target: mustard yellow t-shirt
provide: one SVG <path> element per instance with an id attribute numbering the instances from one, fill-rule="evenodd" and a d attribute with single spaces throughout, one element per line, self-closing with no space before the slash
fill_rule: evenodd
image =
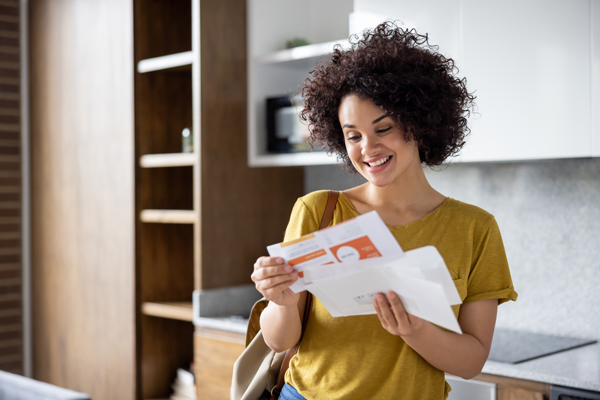
<path id="1" fill-rule="evenodd" d="M 285 380 L 308 400 L 363 399 L 445 399 L 450 389 L 442 371 L 432 366 L 402 340 L 384 330 L 376 315 L 357 316 L 333 318 L 317 298 L 313 297 L 306 331 L 298 352 L 292 359 Z M 493 216 L 480 208 L 447 197 L 440 206 L 422 219 L 403 226 L 389 226 L 390 230 L 404 251 L 430 245 L 435 246 L 442 255 L 464 303 L 487 299 L 498 299 L 500 303 L 516 298 L 499 229 Z M 318 230 L 327 199 L 328 191 L 318 191 L 297 199 L 286 231 L 285 242 Z M 336 224 L 359 215 L 345 195 L 340 193 L 332 224 Z M 458 318 L 460 304 L 452 307 Z"/>

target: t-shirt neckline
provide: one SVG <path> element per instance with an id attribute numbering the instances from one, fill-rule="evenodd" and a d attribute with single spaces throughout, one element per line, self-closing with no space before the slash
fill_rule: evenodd
<path id="1" fill-rule="evenodd" d="M 437 217 L 448 205 L 453 199 L 449 197 L 446 197 L 441 204 L 428 214 L 422 218 L 418 220 L 409 223 L 405 225 L 391 226 L 393 225 L 385 225 L 391 230 L 404 230 L 411 229 L 415 227 L 421 228 L 437 218 Z M 340 191 L 341 196 L 339 197 L 341 201 L 345 202 L 347 207 L 348 207 L 356 217 L 361 215 L 356 209 L 352 203 L 347 197 L 343 191 Z"/>

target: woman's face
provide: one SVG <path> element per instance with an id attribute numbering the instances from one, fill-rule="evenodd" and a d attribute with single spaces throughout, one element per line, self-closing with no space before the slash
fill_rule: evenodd
<path id="1" fill-rule="evenodd" d="M 355 169 L 372 184 L 381 187 L 400 182 L 410 174 L 414 168 L 421 168 L 417 145 L 414 141 L 405 141 L 404 131 L 397 126 L 392 118 L 369 100 L 351 94 L 343 98 L 338 111 L 339 119 L 342 128 L 348 155 Z"/>

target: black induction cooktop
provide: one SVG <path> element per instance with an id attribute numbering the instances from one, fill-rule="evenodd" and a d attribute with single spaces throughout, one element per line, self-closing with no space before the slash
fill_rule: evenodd
<path id="1" fill-rule="evenodd" d="M 590 344 L 596 343 L 596 340 L 576 338 L 543 334 L 502 329 L 496 329 L 494 335 L 490 353 L 488 360 L 513 364 L 517 364 L 534 359 Z"/>

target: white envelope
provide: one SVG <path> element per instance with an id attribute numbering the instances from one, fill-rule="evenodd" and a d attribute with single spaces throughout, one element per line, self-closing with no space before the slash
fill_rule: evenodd
<path id="1" fill-rule="evenodd" d="M 388 266 L 392 266 L 399 269 L 398 274 L 420 278 L 433 282 L 438 283 L 442 286 L 446 299 L 450 305 L 462 304 L 460 297 L 446 266 L 442 256 L 434 246 L 426 246 L 414 250 L 408 251 L 400 255 L 374 258 L 339 264 L 335 264 L 312 266 L 306 267 L 304 271 L 304 278 L 307 283 L 312 283 L 328 277 L 347 275 L 359 271 Z"/>
<path id="2" fill-rule="evenodd" d="M 402 257 L 399 257 L 387 264 L 398 268 L 409 267 L 415 267 L 419 268 L 427 280 L 433 282 L 440 284 L 443 288 L 446 299 L 450 305 L 462 304 L 461 299 L 452 278 L 449 273 L 443 258 L 437 249 L 433 246 L 426 246 L 417 249 L 405 252 Z"/>
<path id="3" fill-rule="evenodd" d="M 443 287 L 438 283 L 409 276 L 402 276 L 397 272 L 401 269 L 391 266 L 367 269 L 340 276 L 329 277 L 321 279 L 307 286 L 308 290 L 319 298 L 323 304 L 333 316 L 346 316 L 372 314 L 376 313 L 372 304 L 376 293 L 396 292 L 402 301 L 405 308 L 411 314 L 458 333 L 462 333 L 455 316 L 447 300 Z"/>

